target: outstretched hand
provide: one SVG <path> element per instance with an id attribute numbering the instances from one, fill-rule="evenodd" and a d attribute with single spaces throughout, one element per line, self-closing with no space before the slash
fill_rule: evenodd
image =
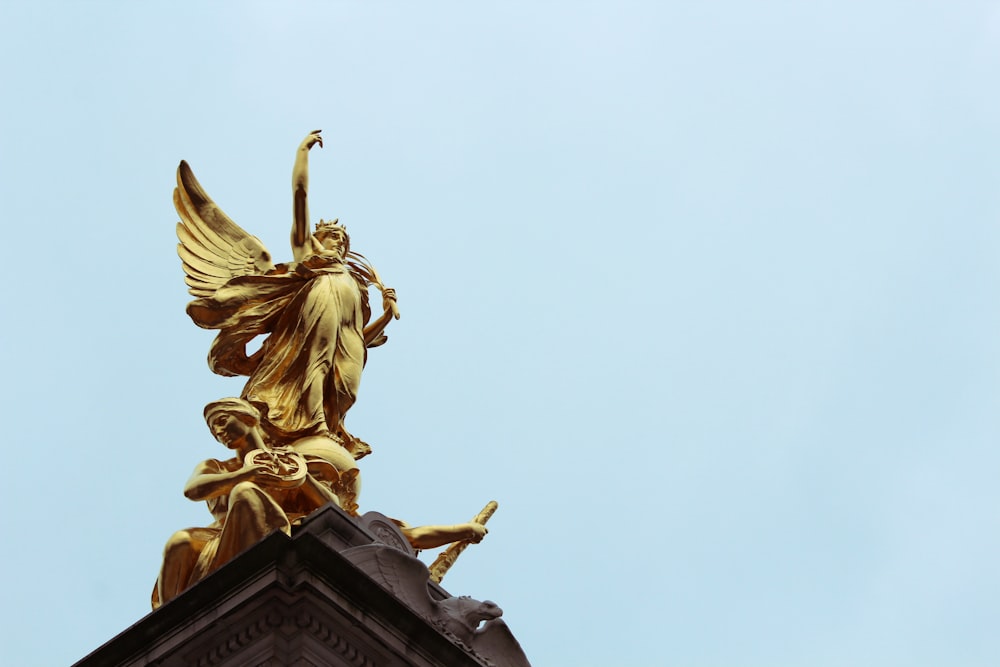
<path id="1" fill-rule="evenodd" d="M 306 150 L 310 149 L 317 144 L 321 147 L 323 147 L 323 140 L 320 134 L 323 130 L 314 130 L 308 134 L 306 138 L 303 141 L 300 147 Z"/>

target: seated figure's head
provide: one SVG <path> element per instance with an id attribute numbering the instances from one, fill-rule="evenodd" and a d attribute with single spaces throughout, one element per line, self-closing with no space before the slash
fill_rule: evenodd
<path id="1" fill-rule="evenodd" d="M 235 448 L 244 441 L 247 434 L 258 426 L 260 421 L 260 413 L 255 407 L 245 400 L 238 398 L 224 398 L 206 405 L 204 409 L 204 417 L 214 437 L 221 443 L 230 448 Z"/>
<path id="2" fill-rule="evenodd" d="M 326 252 L 336 253 L 342 257 L 346 256 L 350 247 L 350 239 L 345 227 L 339 224 L 338 219 L 332 221 L 326 222 L 322 220 L 316 225 L 316 229 L 313 235 Z"/>

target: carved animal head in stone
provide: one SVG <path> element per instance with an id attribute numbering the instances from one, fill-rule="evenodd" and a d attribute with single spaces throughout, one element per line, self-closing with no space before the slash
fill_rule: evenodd
<path id="1" fill-rule="evenodd" d="M 439 609 L 451 620 L 455 621 L 467 631 L 474 632 L 482 621 L 488 621 L 500 617 L 503 611 L 497 604 L 489 600 L 479 601 L 467 596 L 447 598 L 439 603 Z"/>

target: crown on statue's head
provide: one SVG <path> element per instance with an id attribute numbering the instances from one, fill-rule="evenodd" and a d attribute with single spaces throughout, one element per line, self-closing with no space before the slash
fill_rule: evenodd
<path id="1" fill-rule="evenodd" d="M 325 221 L 321 219 L 315 226 L 315 233 L 320 233 L 326 231 L 339 230 L 346 231 L 346 226 L 339 224 L 339 218 L 336 218 L 331 221 Z"/>

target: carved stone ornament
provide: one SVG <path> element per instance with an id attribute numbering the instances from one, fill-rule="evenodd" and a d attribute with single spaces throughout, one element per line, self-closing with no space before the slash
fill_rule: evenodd
<path id="1" fill-rule="evenodd" d="M 417 559 L 377 540 L 356 520 L 331 504 L 305 518 L 292 534 L 272 533 L 79 662 L 75 667 L 244 667 L 248 665 L 285 665 L 409 667 L 528 667 L 528 662 L 495 603 L 453 596 L 429 579 L 427 568 Z"/>

